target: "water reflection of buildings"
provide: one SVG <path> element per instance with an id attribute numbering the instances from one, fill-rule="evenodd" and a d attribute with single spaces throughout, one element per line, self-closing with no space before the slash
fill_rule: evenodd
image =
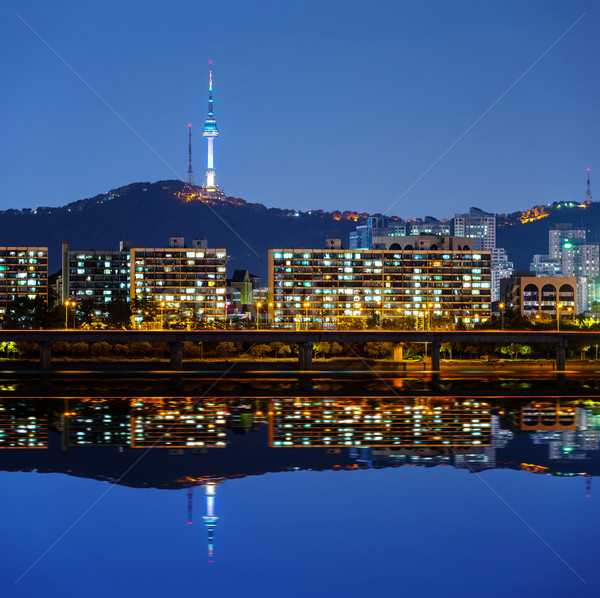
<path id="1" fill-rule="evenodd" d="M 185 398 L 83 398 L 75 399 L 41 398 L 0 399 L 0 448 L 48 448 L 49 433 L 60 432 L 63 452 L 82 447 L 118 448 L 122 454 L 138 449 L 169 449 L 169 455 L 200 457 L 210 449 L 228 447 L 224 459 L 207 454 L 202 463 L 203 471 L 180 471 L 171 480 L 187 478 L 186 487 L 203 484 L 210 478 L 246 475 L 262 470 L 327 469 L 354 467 L 384 467 L 406 465 L 449 465 L 474 471 L 498 467 L 511 467 L 544 473 L 589 472 L 600 450 L 600 423 L 594 402 L 583 408 L 583 402 L 547 398 L 534 400 L 510 397 L 493 400 L 431 397 L 427 398 L 395 398 L 301 397 L 272 399 L 244 398 Z M 254 459 L 249 456 L 256 447 L 257 455 Z M 239 450 L 244 451 L 243 466 Z"/>
<path id="2" fill-rule="evenodd" d="M 226 447 L 226 406 L 224 402 L 211 399 L 200 400 L 188 398 L 183 400 L 167 399 L 133 399 L 131 419 L 131 446 L 136 448 L 161 447 L 176 449 Z"/>
<path id="3" fill-rule="evenodd" d="M 21 448 L 47 448 L 48 442 L 47 416 L 37 403 L 30 400 L 11 400 L 9 401 L 0 401 L 0 449 Z"/>
<path id="4" fill-rule="evenodd" d="M 489 404 L 468 400 L 441 400 L 427 399 L 408 401 L 400 399 L 375 401 L 370 399 L 322 399 L 296 398 L 275 400 L 271 403 L 269 415 L 271 446 L 278 447 L 306 446 L 345 447 L 365 446 L 370 447 L 440 447 L 449 446 L 458 447 L 491 445 L 491 408 Z"/>

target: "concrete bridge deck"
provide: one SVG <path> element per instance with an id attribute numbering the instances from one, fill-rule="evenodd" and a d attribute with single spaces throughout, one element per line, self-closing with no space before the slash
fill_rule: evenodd
<path id="1" fill-rule="evenodd" d="M 166 330 L 148 331 L 126 330 L 0 330 L 0 342 L 11 341 L 24 341 L 38 343 L 40 347 L 40 364 L 42 369 L 51 369 L 52 344 L 56 342 L 84 342 L 133 343 L 138 342 L 159 343 L 169 343 L 171 368 L 175 370 L 182 370 L 183 342 L 201 343 L 242 342 L 255 344 L 277 342 L 297 344 L 299 348 L 298 366 L 300 370 L 311 370 L 313 344 L 321 342 L 356 343 L 376 342 L 403 343 L 431 343 L 432 371 L 440 371 L 440 347 L 442 343 L 487 344 L 553 344 L 556 351 L 556 371 L 565 370 L 566 347 L 569 343 L 584 342 L 591 344 L 600 344 L 600 332 L 562 331 L 461 331 L 343 330 L 288 330 L 270 329 L 265 330 Z"/>

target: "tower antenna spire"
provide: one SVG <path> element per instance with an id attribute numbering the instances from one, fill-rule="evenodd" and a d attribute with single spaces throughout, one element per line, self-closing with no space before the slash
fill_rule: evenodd
<path id="1" fill-rule="evenodd" d="M 209 67 L 208 112 L 202 133 L 207 139 L 208 146 L 207 151 L 206 185 L 205 184 L 207 194 L 218 194 L 219 192 L 215 183 L 214 154 L 214 140 L 219 134 L 217 123 L 214 117 L 213 104 L 213 89 L 212 66 L 212 61 L 209 61 Z"/>
<path id="2" fill-rule="evenodd" d="M 586 195 L 585 199 L 586 203 L 591 203 L 592 201 L 591 187 L 590 180 L 590 168 L 587 168 L 587 180 Z"/>
<path id="3" fill-rule="evenodd" d="M 188 178 L 188 185 L 191 187 L 195 186 L 194 181 L 192 166 L 192 125 L 191 122 L 188 126 L 189 135 L 188 156 L 188 172 L 187 170 Z"/>

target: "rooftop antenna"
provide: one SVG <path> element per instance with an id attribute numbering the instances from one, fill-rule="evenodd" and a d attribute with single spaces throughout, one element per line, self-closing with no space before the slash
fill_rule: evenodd
<path id="1" fill-rule="evenodd" d="M 187 172 L 188 176 L 188 180 L 187 182 L 190 187 L 196 186 L 194 184 L 194 180 L 192 166 L 192 125 L 190 122 L 188 125 L 189 136 L 188 155 L 188 170 Z"/>
<path id="2" fill-rule="evenodd" d="M 587 168 L 587 180 L 586 195 L 585 199 L 586 203 L 591 203 L 592 201 L 591 187 L 590 180 L 590 168 Z"/>

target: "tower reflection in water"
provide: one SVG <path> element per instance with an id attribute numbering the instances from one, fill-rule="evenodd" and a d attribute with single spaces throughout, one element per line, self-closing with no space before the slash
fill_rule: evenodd
<path id="1" fill-rule="evenodd" d="M 538 474 L 585 477 L 587 495 L 591 495 L 591 476 L 600 474 L 600 403 L 589 400 L 539 398 L 535 400 L 519 398 L 487 399 L 426 397 L 412 398 L 296 397 L 269 399 L 255 398 L 6 398 L 0 399 L 0 449 L 4 449 L 1 469 L 45 472 L 58 471 L 135 487 L 188 488 L 188 523 L 192 522 L 192 494 L 195 486 L 203 487 L 206 506 L 202 520 L 207 532 L 209 562 L 213 559 L 216 526 L 219 520 L 215 503 L 218 486 L 226 480 L 275 471 L 320 470 L 350 470 L 418 465 L 449 465 L 474 472 L 495 468 L 514 468 Z"/>

